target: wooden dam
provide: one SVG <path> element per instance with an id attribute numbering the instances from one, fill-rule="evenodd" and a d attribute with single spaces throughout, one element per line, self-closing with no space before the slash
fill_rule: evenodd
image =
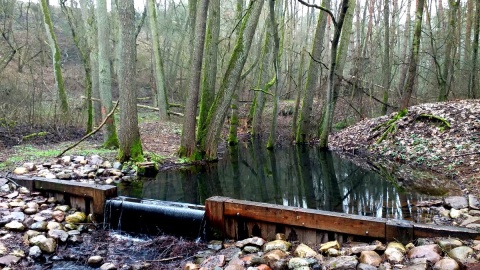
<path id="1" fill-rule="evenodd" d="M 274 239 L 276 233 L 284 233 L 289 240 L 307 243 L 321 243 L 335 239 L 342 241 L 357 239 L 376 239 L 386 241 L 400 241 L 405 243 L 418 238 L 433 237 L 454 237 L 462 239 L 475 239 L 480 240 L 480 232 L 470 229 L 458 227 L 430 225 L 401 220 L 379 218 L 310 209 L 232 199 L 225 197 L 216 196 L 207 199 L 205 203 L 204 218 L 208 229 L 207 237 L 213 239 L 241 239 L 253 236 L 258 236 L 268 240 Z M 106 202 L 117 197 L 116 187 L 111 185 L 101 185 L 37 177 L 9 176 L 9 178 L 18 184 L 49 197 L 54 197 L 59 201 L 85 212 L 94 214 L 97 220 L 102 220 Z M 149 222 L 156 222 L 160 225 L 168 221 L 168 217 L 156 218 L 150 214 L 153 206 L 149 205 Z M 131 220 L 146 222 L 143 218 L 127 217 Z M 135 215 L 135 211 L 131 211 L 127 215 Z M 162 207 L 161 203 L 154 207 Z"/>

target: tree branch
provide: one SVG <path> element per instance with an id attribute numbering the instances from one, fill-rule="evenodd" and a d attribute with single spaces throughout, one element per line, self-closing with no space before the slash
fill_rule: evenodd
<path id="1" fill-rule="evenodd" d="M 83 141 L 96 133 L 105 125 L 107 121 L 113 114 L 118 106 L 119 102 L 116 102 L 116 103 L 113 109 L 109 112 L 105 118 L 98 127 L 83 137 L 77 142 L 70 146 L 59 154 L 59 155 L 55 156 L 58 158 L 62 156 L 65 153 L 75 147 Z"/>
<path id="2" fill-rule="evenodd" d="M 335 17 L 332 12 L 328 9 L 324 7 L 319 5 L 313 4 L 308 3 L 303 0 L 298 0 L 300 3 L 308 7 L 312 7 L 318 9 L 319 9 L 329 14 L 336 29 L 337 27 L 337 23 L 335 19 Z"/>

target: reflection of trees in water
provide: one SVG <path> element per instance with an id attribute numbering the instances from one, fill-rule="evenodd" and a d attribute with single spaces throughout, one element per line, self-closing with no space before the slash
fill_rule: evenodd
<path id="1" fill-rule="evenodd" d="M 261 202 L 265 202 L 300 207 L 304 207 L 379 217 L 410 218 L 412 214 L 409 207 L 418 195 L 399 193 L 394 185 L 377 174 L 359 167 L 347 160 L 341 159 L 335 154 L 318 150 L 308 146 L 280 147 L 268 153 L 263 144 L 246 143 L 230 149 L 218 163 L 184 169 L 178 171 L 161 172 L 154 181 L 146 181 L 143 185 L 143 197 L 171 201 L 177 201 L 200 204 L 204 202 L 206 198 L 216 195 Z"/>

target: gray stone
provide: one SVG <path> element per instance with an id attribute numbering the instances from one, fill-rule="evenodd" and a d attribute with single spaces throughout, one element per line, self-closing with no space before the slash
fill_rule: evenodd
<path id="1" fill-rule="evenodd" d="M 408 251 L 408 258 L 411 259 L 420 258 L 424 258 L 429 262 L 434 264 L 438 261 L 439 261 L 441 257 L 440 256 L 441 252 L 442 252 L 439 246 L 435 244 L 431 244 L 433 245 L 427 245 L 415 247 Z"/>
<path id="2" fill-rule="evenodd" d="M 0 243 L 0 255 L 5 255 L 7 252 L 8 251 L 6 246 L 1 242 Z"/>
<path id="3" fill-rule="evenodd" d="M 468 201 L 465 197 L 461 196 L 449 196 L 451 197 L 446 197 L 444 200 L 446 205 L 452 208 L 458 209 L 467 208 L 469 205 Z"/>
<path id="4" fill-rule="evenodd" d="M 57 239 L 63 242 L 66 242 L 68 238 L 68 233 L 62 230 L 57 229 L 53 229 L 48 231 L 48 236 L 52 238 Z"/>
<path id="5" fill-rule="evenodd" d="M 18 189 L 19 193 L 24 194 L 29 194 L 30 192 L 31 191 L 27 188 L 25 187 L 21 187 Z"/>
<path id="6" fill-rule="evenodd" d="M 55 251 L 56 247 L 56 241 L 52 238 L 48 238 L 43 235 L 39 235 L 30 239 L 30 243 L 39 247 L 43 252 L 48 253 L 52 253 Z"/>
<path id="7" fill-rule="evenodd" d="M 326 267 L 326 269 L 337 270 L 347 270 L 356 269 L 356 267 L 358 263 L 356 256 L 341 256 L 339 257 L 335 257 L 331 258 L 324 263 L 324 267 Z"/>
<path id="8" fill-rule="evenodd" d="M 37 246 L 33 246 L 31 247 L 30 247 L 28 255 L 29 256 L 33 258 L 37 258 L 41 256 L 42 254 L 42 253 L 41 249 Z"/>
<path id="9" fill-rule="evenodd" d="M 121 170 L 122 168 L 122 164 L 119 162 L 117 161 L 113 163 L 112 168 L 117 170 Z"/>
<path id="10" fill-rule="evenodd" d="M 240 248 L 241 248 L 247 245 L 254 245 L 260 247 L 262 247 L 265 243 L 266 242 L 263 238 L 257 237 L 251 237 L 253 238 L 249 238 L 239 241 L 237 241 L 235 245 Z"/>
<path id="11" fill-rule="evenodd" d="M 433 268 L 435 270 L 459 270 L 460 268 L 459 264 L 453 259 L 451 258 L 444 258 L 435 263 L 435 264 Z"/>
<path id="12" fill-rule="evenodd" d="M 450 210 L 450 214 L 449 214 L 452 219 L 455 219 L 460 217 L 461 215 L 461 211 L 456 209 L 457 208 L 453 208 Z"/>
<path id="13" fill-rule="evenodd" d="M 388 247 L 385 251 L 384 253 L 387 260 L 391 261 L 393 263 L 400 263 L 403 261 L 404 257 L 403 253 L 399 250 L 396 248 L 392 247 Z"/>
<path id="14" fill-rule="evenodd" d="M 5 255 L 7 256 L 0 257 L 0 265 L 6 266 L 10 266 L 17 263 L 21 258 L 13 255 Z"/>
<path id="15" fill-rule="evenodd" d="M 104 263 L 100 268 L 100 270 L 115 270 L 118 268 L 112 263 Z"/>
<path id="16" fill-rule="evenodd" d="M 260 248 L 256 246 L 245 246 L 243 249 L 244 252 L 247 253 L 256 253 L 260 251 Z"/>
<path id="17" fill-rule="evenodd" d="M 15 201 L 9 202 L 9 206 L 12 208 L 19 207 L 23 207 L 25 206 L 25 202 L 24 202 L 20 200 L 19 201 Z M 18 200 L 17 198 L 16 200 Z"/>
<path id="18" fill-rule="evenodd" d="M 37 213 L 37 208 L 26 208 L 25 210 L 24 208 L 24 213 L 29 215 L 33 215 L 33 214 Z"/>
<path id="19" fill-rule="evenodd" d="M 25 214 L 22 212 L 11 212 L 10 215 L 12 218 L 12 220 L 17 220 L 15 221 L 23 222 L 25 218 Z"/>
<path id="20" fill-rule="evenodd" d="M 359 262 L 371 265 L 378 267 L 382 261 L 382 259 L 379 255 L 379 254 L 374 251 L 362 251 L 360 256 L 359 258 Z"/>
<path id="21" fill-rule="evenodd" d="M 465 227 L 470 224 L 480 224 L 480 217 L 476 216 L 467 216 L 467 217 L 464 221 L 463 219 L 462 223 L 459 225 Z"/>
<path id="22" fill-rule="evenodd" d="M 284 251 L 276 249 L 266 253 L 262 256 L 267 262 L 273 262 L 281 260 L 287 257 L 288 255 L 288 253 Z"/>
<path id="23" fill-rule="evenodd" d="M 444 250 L 448 252 L 454 248 L 462 246 L 463 244 L 460 240 L 452 238 L 445 238 L 443 239 L 439 239 L 437 242 L 438 245 Z"/>
<path id="24" fill-rule="evenodd" d="M 63 226 L 62 224 L 55 221 L 49 221 L 47 224 L 47 229 L 50 230 L 63 230 Z"/>
<path id="25" fill-rule="evenodd" d="M 59 222 L 63 222 L 65 218 L 65 212 L 60 210 L 55 210 L 52 214 L 53 219 L 55 219 L 55 221 Z"/>
<path id="26" fill-rule="evenodd" d="M 88 262 L 89 265 L 94 266 L 98 265 L 103 262 L 103 257 L 98 255 L 93 256 L 89 257 L 87 262 Z"/>
<path id="27" fill-rule="evenodd" d="M 223 246 L 223 242 L 219 240 L 212 240 L 208 243 L 207 248 L 217 251 L 219 251 Z"/>
<path id="28" fill-rule="evenodd" d="M 356 269 L 359 270 L 377 270 L 378 268 L 374 266 L 367 264 L 364 263 L 360 263 L 358 264 Z"/>
<path id="29" fill-rule="evenodd" d="M 33 223 L 30 227 L 30 229 L 38 231 L 46 231 L 47 229 L 47 224 L 49 224 L 45 221 L 40 221 Z"/>
<path id="30" fill-rule="evenodd" d="M 301 267 L 308 267 L 309 264 L 309 263 L 306 259 L 302 258 L 294 257 L 296 258 L 291 258 L 288 263 L 288 267 L 291 269 L 297 269 Z M 308 269 L 310 268 L 306 268 Z"/>
<path id="31" fill-rule="evenodd" d="M 469 206 L 471 209 L 480 210 L 480 202 L 477 197 L 471 194 L 469 195 L 468 196 L 468 200 Z"/>
<path id="32" fill-rule="evenodd" d="M 472 248 L 465 246 L 462 246 L 454 248 L 448 252 L 449 257 L 455 260 L 460 263 L 465 262 L 469 255 L 473 254 L 473 252 L 474 252 Z"/>
<path id="33" fill-rule="evenodd" d="M 6 224 L 5 225 L 6 228 L 13 231 L 21 231 L 25 230 L 25 226 L 21 223 L 15 220 L 12 221 Z"/>
<path id="34" fill-rule="evenodd" d="M 209 257 L 202 262 L 200 266 L 201 268 L 203 267 L 206 269 L 211 269 L 218 266 L 219 267 L 221 267 L 225 265 L 225 256 L 223 255 L 217 255 Z"/>
<path id="35" fill-rule="evenodd" d="M 334 248 L 331 248 L 327 250 L 326 253 L 328 256 L 333 257 L 340 256 L 341 254 L 342 253 L 338 250 Z"/>
<path id="36" fill-rule="evenodd" d="M 471 216 L 479 217 L 480 215 L 480 210 L 469 210 L 468 214 Z"/>
<path id="37" fill-rule="evenodd" d="M 25 168 L 26 168 L 28 172 L 35 171 L 37 168 L 35 164 L 36 163 L 28 162 L 26 163 L 25 163 L 21 166 Z"/>

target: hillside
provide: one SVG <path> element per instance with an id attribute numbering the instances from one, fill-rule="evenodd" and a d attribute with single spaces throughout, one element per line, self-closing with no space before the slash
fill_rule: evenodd
<path id="1" fill-rule="evenodd" d="M 330 148 L 349 155 L 365 157 L 371 165 L 382 172 L 386 167 L 389 173 L 406 182 L 402 184 L 406 187 L 413 185 L 424 187 L 424 180 L 428 178 L 429 181 L 446 180 L 460 188 L 463 193 L 480 195 L 480 100 L 460 100 L 441 103 L 430 103 L 410 107 L 407 114 L 396 121 L 391 128 L 392 132 L 385 133 L 385 139 L 381 139 L 389 125 L 381 125 L 396 117 L 397 112 L 384 116 L 372 119 L 367 119 L 334 134 L 330 138 Z M 446 192 L 453 187 L 445 187 Z"/>

